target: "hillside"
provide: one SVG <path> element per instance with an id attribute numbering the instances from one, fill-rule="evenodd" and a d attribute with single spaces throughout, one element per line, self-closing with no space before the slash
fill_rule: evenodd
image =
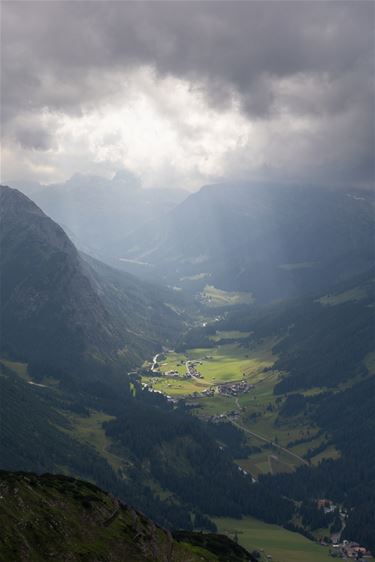
<path id="1" fill-rule="evenodd" d="M 365 358 L 374 350 L 374 314 L 375 280 L 373 267 L 365 273 L 335 285 L 331 292 L 308 298 L 291 300 L 264 307 L 246 307 L 228 314 L 225 320 L 220 323 L 219 328 L 241 330 L 253 333 L 244 343 L 272 336 L 281 339 L 273 349 L 278 359 L 273 367 L 285 375 L 275 387 L 276 392 L 282 393 L 315 387 L 325 387 L 334 388 L 347 380 L 366 373 Z"/>
<path id="2" fill-rule="evenodd" d="M 171 284 L 186 287 L 196 292 L 201 291 L 206 284 L 230 291 L 244 291 L 253 293 L 257 301 L 261 302 L 315 292 L 328 287 L 334 282 L 365 270 L 374 258 L 373 233 L 374 200 L 371 193 L 366 191 L 353 193 L 347 190 L 328 190 L 313 186 L 258 185 L 243 183 L 209 185 L 190 196 L 161 220 L 157 219 L 147 227 L 137 231 L 124 240 L 122 257 L 144 264 L 143 274 L 148 276 L 150 269 Z M 123 262 L 124 267 L 136 267 L 130 263 Z M 137 271 L 142 271 L 138 264 Z"/>
<path id="3" fill-rule="evenodd" d="M 176 313 L 165 303 L 169 292 L 138 281 L 130 275 L 117 273 L 105 266 L 82 257 L 61 228 L 41 211 L 32 201 L 18 191 L 7 187 L 1 187 L 0 195 L 1 211 L 1 254 L 2 352 L 35 365 L 35 370 L 46 370 L 58 377 L 103 371 L 109 366 L 129 368 L 140 362 L 141 358 L 159 348 L 161 344 L 178 331 L 181 321 Z"/>
<path id="4" fill-rule="evenodd" d="M 282 470 L 276 475 L 261 476 L 260 480 L 272 491 L 307 504 L 316 498 L 329 498 L 346 509 L 348 517 L 341 537 L 361 542 L 374 551 L 375 498 L 374 493 L 375 476 L 373 439 L 375 423 L 374 314 L 375 279 L 373 268 L 366 273 L 336 285 L 332 292 L 309 299 L 298 299 L 265 307 L 246 308 L 230 314 L 218 327 L 222 329 L 243 330 L 251 335 L 241 340 L 241 345 L 251 348 L 255 342 L 271 336 L 279 338 L 272 350 L 278 358 L 272 368 L 274 378 L 273 396 L 269 396 L 268 412 L 259 413 L 259 425 L 253 423 L 250 428 L 256 433 L 258 426 L 281 435 L 298 428 L 301 432 L 293 441 L 289 436 L 284 446 L 303 455 L 306 463 L 294 472 Z M 243 416 L 254 416 L 254 407 L 243 408 Z"/>
<path id="5" fill-rule="evenodd" d="M 85 254 L 80 254 L 61 228 L 20 192 L 4 187 L 0 190 L 1 206 L 2 337 L 0 383 L 3 400 L 0 449 L 1 469 L 64 473 L 91 480 L 125 502 L 137 507 L 159 524 L 172 528 L 215 530 L 214 517 L 252 517 L 311 535 L 322 523 L 331 529 L 337 522 L 321 516 L 313 501 L 318 497 L 329 497 L 348 511 L 347 534 L 371 547 L 373 463 L 371 448 L 373 417 L 373 327 L 374 273 L 372 267 L 349 278 L 350 258 L 338 278 L 322 278 L 324 288 L 307 295 L 277 303 L 225 306 L 217 313 L 203 307 L 204 314 L 187 323 L 185 295 L 133 277 L 110 267 Z M 353 219 L 352 236 L 346 239 L 347 222 L 330 248 L 318 249 L 325 261 L 344 237 L 347 251 L 354 252 L 359 241 L 366 242 L 368 223 L 359 225 Z M 250 385 L 244 395 L 196 392 L 186 397 L 183 388 L 204 389 L 222 382 L 237 381 L 246 376 Z M 154 373 L 143 359 L 150 360 L 163 344 L 176 350 L 164 352 L 164 365 L 179 369 L 176 379 L 166 373 Z M 198 359 L 204 379 L 185 379 L 188 356 Z M 287 463 L 275 442 L 280 438 L 283 447 L 303 447 L 297 456 L 286 450 Z M 367 254 L 356 248 L 363 269 Z M 368 497 L 368 507 L 361 509 L 362 497 Z M 193 241 L 186 238 L 186 247 L 193 247 Z M 278 268 L 289 273 L 299 269 Z"/>
<path id="6" fill-rule="evenodd" d="M 13 470 L 60 471 L 62 466 L 68 473 L 94 480 L 165 524 L 191 528 L 195 523 L 191 507 L 210 529 L 213 525 L 205 515 L 250 513 L 276 522 L 291 514 L 292 506 L 281 498 L 260 491 L 237 467 L 229 450 L 222 452 L 215 438 L 209 434 L 207 427 L 182 407 L 176 408 L 165 398 L 144 389 L 136 375 L 125 376 L 130 365 L 140 365 L 142 354 L 152 355 L 170 335 L 177 336 L 180 323 L 179 316 L 158 298 L 159 290 L 90 259 L 81 257 L 62 230 L 23 195 L 9 188 L 2 188 L 2 331 L 2 395 L 6 397 L 1 429 L 2 467 Z M 81 427 L 91 423 L 92 431 L 82 440 Z M 223 480 L 228 483 L 221 497 L 215 493 Z M 27 420 L 23 414 L 24 408 L 28 409 Z M 170 293 L 166 290 L 160 290 L 162 296 Z"/>
<path id="7" fill-rule="evenodd" d="M 179 543 L 171 534 L 132 508 L 92 484 L 62 476 L 43 475 L 39 477 L 29 473 L 12 473 L 1 471 L 0 476 L 0 490 L 1 494 L 0 513 L 2 528 L 0 543 L 0 561 L 5 562 L 13 561 L 22 562 L 41 562 L 48 559 L 73 562 L 124 562 L 203 562 L 219 562 L 224 560 L 217 550 L 225 552 L 225 562 L 247 562 L 253 558 L 243 549 L 225 537 L 212 535 L 200 546 L 194 546 L 201 539 L 191 534 L 191 544 L 186 534 Z"/>

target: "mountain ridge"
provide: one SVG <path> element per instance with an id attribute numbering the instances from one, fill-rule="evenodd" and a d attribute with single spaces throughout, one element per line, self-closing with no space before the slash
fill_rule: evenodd
<path id="1" fill-rule="evenodd" d="M 48 357 L 68 369 L 75 369 L 73 362 L 82 365 L 79 355 L 83 355 L 91 365 L 109 362 L 131 366 L 145 353 L 150 354 L 162 344 L 156 333 L 156 326 L 172 324 L 172 330 L 165 330 L 169 334 L 178 329 L 181 322 L 177 314 L 163 303 L 166 293 L 141 282 L 126 273 L 117 273 L 117 285 L 108 280 L 113 271 L 103 265 L 100 271 L 80 255 L 61 227 L 44 214 L 32 201 L 18 191 L 7 187 L 1 187 L 0 195 L 1 209 L 1 260 L 2 350 L 12 355 L 22 350 L 24 355 L 23 359 L 43 361 Z M 122 306 L 117 306 L 116 315 L 109 307 L 115 293 L 122 302 Z M 133 321 L 142 328 L 142 338 L 129 329 Z"/>
<path id="2" fill-rule="evenodd" d="M 123 170 L 116 173 L 112 179 L 90 175 L 76 174 L 64 183 L 48 185 L 30 192 L 31 198 L 52 218 L 64 227 L 79 248 L 101 259 L 116 255 L 119 241 L 133 230 L 152 219 L 156 215 L 163 215 L 181 201 L 188 195 L 183 189 L 169 188 L 142 189 L 138 179 L 129 172 Z"/>
<path id="3" fill-rule="evenodd" d="M 373 222 L 374 200 L 371 192 L 365 191 L 354 197 L 351 191 L 329 190 L 317 187 L 261 185 L 244 182 L 205 186 L 198 192 L 191 195 L 171 211 L 164 220 L 156 220 L 124 240 L 124 258 L 147 262 L 165 282 L 185 288 L 184 279 L 202 277 L 195 282 L 196 291 L 201 291 L 209 276 L 210 283 L 223 290 L 252 292 L 260 303 L 295 296 L 319 289 L 351 274 L 365 270 L 374 257 L 373 238 Z M 124 261 L 123 266 L 132 267 Z"/>
<path id="4" fill-rule="evenodd" d="M 12 473 L 0 471 L 2 538 L 0 542 L 0 562 L 7 562 L 11 559 L 21 562 L 52 560 L 79 562 L 84 558 L 87 562 L 119 562 L 125 559 L 129 562 L 219 562 L 224 559 L 211 547 L 226 547 L 226 562 L 247 562 L 255 560 L 247 551 L 224 536 L 210 534 L 211 550 L 207 541 L 202 541 L 197 533 L 190 536 L 203 545 L 198 547 L 191 543 L 187 534 L 178 540 L 174 539 L 171 533 L 154 523 L 139 512 L 92 484 L 66 476 L 45 474 L 40 476 L 30 473 Z"/>

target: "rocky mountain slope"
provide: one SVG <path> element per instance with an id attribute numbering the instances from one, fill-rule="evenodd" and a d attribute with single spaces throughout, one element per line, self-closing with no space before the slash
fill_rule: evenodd
<path id="1" fill-rule="evenodd" d="M 171 533 L 156 525 L 149 519 L 92 484 L 63 476 L 44 475 L 39 477 L 30 473 L 13 473 L 0 471 L 0 516 L 2 523 L 0 542 L 0 562 L 40 562 L 48 560 L 57 560 L 65 562 L 135 562 L 218 562 L 224 559 L 215 553 L 218 549 L 225 553 L 225 562 L 247 562 L 253 558 L 242 548 L 225 537 L 210 535 L 210 541 L 204 541 L 205 546 L 196 546 L 200 536 L 190 544 L 188 534 L 176 541 Z"/>

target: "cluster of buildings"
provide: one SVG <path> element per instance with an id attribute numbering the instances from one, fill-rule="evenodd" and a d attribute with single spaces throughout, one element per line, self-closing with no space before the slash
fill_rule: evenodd
<path id="1" fill-rule="evenodd" d="M 234 383 L 229 383 L 223 384 L 218 386 L 218 393 L 227 396 L 238 396 L 239 394 L 243 394 L 251 390 L 254 386 L 244 380 Z"/>
<path id="2" fill-rule="evenodd" d="M 326 514 L 334 512 L 337 508 L 337 507 L 331 500 L 325 499 L 317 499 L 316 504 L 318 509 L 323 509 L 324 513 Z"/>
<path id="3" fill-rule="evenodd" d="M 187 378 L 203 378 L 203 376 L 197 369 L 197 365 L 202 365 L 202 361 L 187 361 L 186 364 L 186 374 Z"/>
<path id="4" fill-rule="evenodd" d="M 359 560 L 368 558 L 372 558 L 372 554 L 366 548 L 355 542 L 346 540 L 343 540 L 341 543 L 333 544 L 332 547 L 337 554 L 335 555 L 343 559 L 350 559 Z"/>
<path id="5" fill-rule="evenodd" d="M 240 381 L 242 382 L 219 384 L 221 385 L 210 386 L 201 392 L 194 392 L 193 395 L 195 397 L 208 397 L 213 396 L 217 393 L 224 396 L 233 396 L 235 397 L 239 395 L 247 392 L 253 388 L 253 386 L 245 381 Z M 236 416 L 241 413 L 237 411 L 233 411 L 228 414 L 232 416 Z M 194 375 L 195 377 L 198 375 Z"/>
<path id="6" fill-rule="evenodd" d="M 173 369 L 164 372 L 160 370 L 163 365 L 156 362 L 155 361 L 152 370 L 160 375 L 168 377 L 177 378 L 187 379 L 194 378 L 198 378 L 202 379 L 203 375 L 199 372 L 197 366 L 202 365 L 202 361 L 197 360 L 195 361 L 188 360 L 185 364 L 186 369 L 186 373 L 182 376 L 177 369 Z M 185 363 L 178 363 L 177 366 L 181 366 Z"/>
<path id="7" fill-rule="evenodd" d="M 219 423 L 225 420 L 226 419 L 226 415 L 224 414 L 216 414 L 209 417 L 209 421 L 213 423 Z"/>
<path id="8" fill-rule="evenodd" d="M 372 558 L 372 554 L 363 546 L 356 542 L 348 540 L 341 540 L 341 536 L 342 530 L 339 532 L 333 533 L 330 538 L 330 542 L 322 542 L 322 544 L 329 545 L 331 548 L 331 553 L 333 557 L 344 559 L 351 559 L 358 560 Z M 317 507 L 323 510 L 326 515 L 338 510 L 344 529 L 344 524 L 347 513 L 343 508 L 336 505 L 330 499 L 318 499 L 316 502 Z"/>
<path id="9" fill-rule="evenodd" d="M 179 378 L 179 372 L 176 370 L 169 370 L 171 371 L 167 371 L 163 374 L 166 376 L 175 378 Z"/>
<path id="10" fill-rule="evenodd" d="M 210 388 L 205 389 L 201 394 L 206 397 L 213 396 L 214 396 L 215 392 L 215 388 L 214 387 L 210 387 Z"/>

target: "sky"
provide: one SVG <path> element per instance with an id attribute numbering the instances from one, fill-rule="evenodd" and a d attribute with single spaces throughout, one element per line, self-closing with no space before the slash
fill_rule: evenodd
<path id="1" fill-rule="evenodd" d="M 111 177 L 117 170 L 125 168 L 138 176 L 145 187 L 178 187 L 194 191 L 204 184 L 227 179 L 274 181 L 294 183 L 317 183 L 337 186 L 368 187 L 374 184 L 374 75 L 375 57 L 374 20 L 375 2 L 358 0 L 302 1 L 150 1 L 2 1 L 1 68 L 1 182 L 6 183 L 38 182 L 43 183 L 62 182 L 77 172 Z"/>

